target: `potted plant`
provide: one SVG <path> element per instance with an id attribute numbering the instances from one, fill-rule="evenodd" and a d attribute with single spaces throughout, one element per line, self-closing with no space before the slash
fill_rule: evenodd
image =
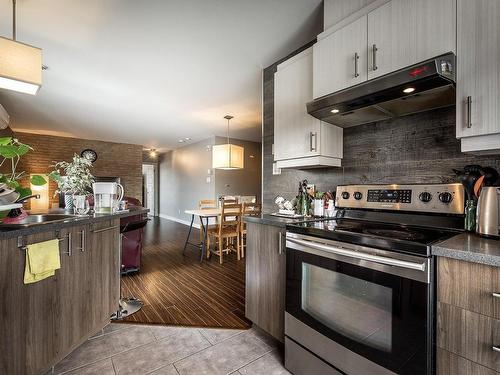
<path id="1" fill-rule="evenodd" d="M 92 166 L 92 162 L 87 159 L 76 154 L 74 154 L 72 161 L 68 162 L 65 161 L 55 162 L 51 167 L 55 169 L 49 174 L 49 178 L 53 180 L 57 183 L 58 188 L 55 193 L 59 193 L 64 194 L 64 198 L 66 209 L 73 209 L 73 205 L 74 199 L 81 200 L 85 200 L 86 196 L 88 195 L 94 181 L 94 176 L 90 173 L 90 169 Z"/>
<path id="2" fill-rule="evenodd" d="M 11 137 L 0 137 L 0 166 L 2 169 L 2 173 L 0 173 L 0 218 L 3 218 L 11 210 L 2 210 L 1 206 L 13 203 L 33 194 L 30 188 L 21 186 L 19 180 L 25 177 L 25 171 L 17 172 L 17 166 L 22 156 L 33 150 L 30 146 L 19 142 L 18 139 Z M 31 185 L 45 185 L 47 182 L 41 175 L 33 175 L 30 180 Z"/>

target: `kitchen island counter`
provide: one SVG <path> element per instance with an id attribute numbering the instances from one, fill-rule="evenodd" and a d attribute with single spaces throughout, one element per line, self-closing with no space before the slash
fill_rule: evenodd
<path id="1" fill-rule="evenodd" d="M 43 232 L 60 230 L 61 229 L 71 227 L 75 225 L 81 225 L 97 223 L 104 221 L 138 215 L 144 215 L 148 213 L 148 209 L 141 207 L 132 207 L 127 210 L 121 211 L 111 214 L 93 214 L 71 217 L 64 220 L 50 221 L 24 226 L 15 227 L 15 224 L 4 226 L 0 223 L 0 240 L 8 239 L 21 236 L 25 236 Z M 71 212 L 60 209 L 53 209 L 46 211 L 37 211 L 36 214 L 64 214 L 71 215 Z"/>
<path id="2" fill-rule="evenodd" d="M 446 257 L 464 261 L 483 264 L 493 266 L 500 266 L 500 239 L 495 239 L 482 237 L 476 234 L 462 233 L 432 246 L 431 250 L 433 255 L 441 257 Z"/>
<path id="3" fill-rule="evenodd" d="M 32 375 L 43 374 L 102 328 L 109 323 L 110 316 L 117 311 L 120 295 L 120 254 L 122 238 L 120 232 L 120 219 L 127 216 L 144 215 L 149 210 L 141 208 L 132 208 L 127 211 L 110 214 L 91 215 L 83 217 L 71 217 L 62 221 L 42 222 L 14 229 L 4 228 L 0 233 L 0 298 L 3 302 L 0 324 L 4 346 L 0 344 L 0 374 Z M 60 266 L 51 277 L 29 284 L 23 282 L 26 266 L 26 246 L 55 239 L 59 240 Z M 44 214 L 69 214 L 60 210 L 51 210 Z"/>

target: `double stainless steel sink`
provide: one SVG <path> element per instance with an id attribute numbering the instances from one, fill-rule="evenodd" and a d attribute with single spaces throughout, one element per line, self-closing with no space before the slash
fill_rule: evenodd
<path id="1" fill-rule="evenodd" d="M 68 221 L 70 220 L 87 218 L 89 216 L 85 216 L 69 214 L 47 213 L 49 214 L 30 214 L 24 219 L 14 223 L 0 223 L 0 229 L 7 229 L 24 228 L 47 223 L 62 222 Z"/>

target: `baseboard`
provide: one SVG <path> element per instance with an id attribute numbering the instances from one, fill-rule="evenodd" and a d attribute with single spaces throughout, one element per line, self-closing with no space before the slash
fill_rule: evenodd
<path id="1" fill-rule="evenodd" d="M 162 214 L 157 215 L 161 218 L 173 221 L 185 225 L 190 226 L 190 221 L 183 220 L 178 218 L 163 214 Z M 193 227 L 197 228 L 198 229 L 200 228 L 200 224 L 198 223 L 196 223 L 196 219 L 194 223 L 193 221 Z"/>

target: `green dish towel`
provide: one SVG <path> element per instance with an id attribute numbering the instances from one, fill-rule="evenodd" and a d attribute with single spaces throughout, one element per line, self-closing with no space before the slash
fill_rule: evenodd
<path id="1" fill-rule="evenodd" d="M 60 268 L 59 240 L 57 239 L 47 241 L 34 244 L 28 245 L 26 251 L 26 257 L 24 279 L 24 283 L 27 284 L 38 282 L 55 274 L 55 270 Z"/>

